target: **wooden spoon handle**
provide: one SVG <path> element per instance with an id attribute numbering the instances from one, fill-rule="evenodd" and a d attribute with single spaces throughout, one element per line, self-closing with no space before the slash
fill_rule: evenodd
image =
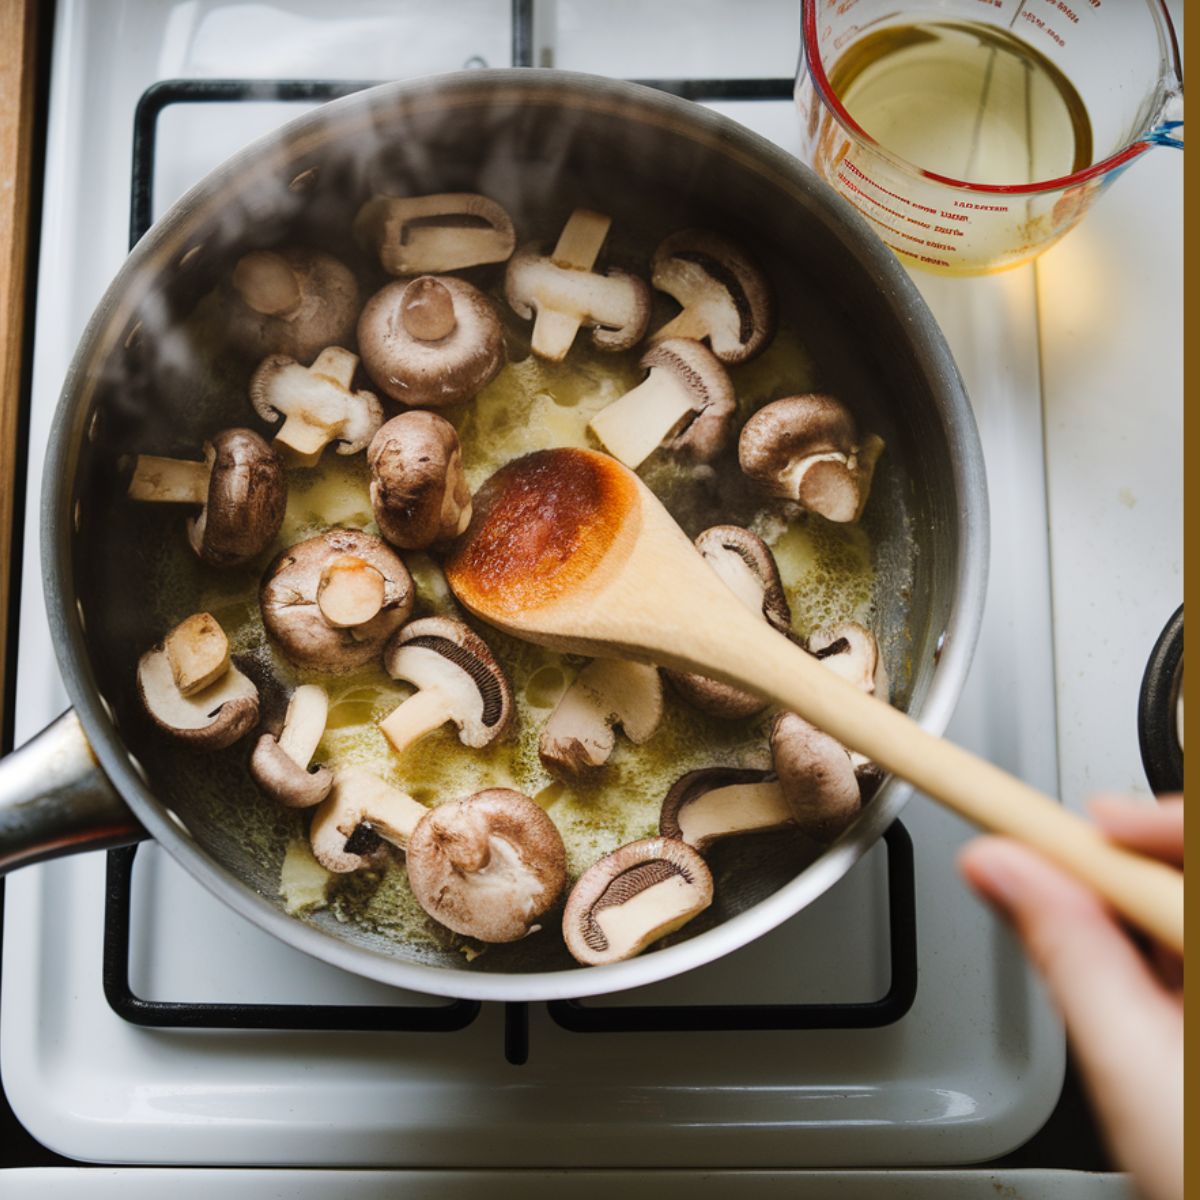
<path id="1" fill-rule="evenodd" d="M 820 665 L 819 661 L 760 622 L 738 624 L 735 636 L 712 637 L 708 629 L 698 629 L 686 657 L 704 658 L 709 674 L 717 666 L 726 679 L 769 696 L 978 825 L 1026 843 L 1094 889 L 1123 916 L 1176 952 L 1183 953 L 1183 875 L 1173 868 L 1112 844 L 1090 823 L 1064 809 L 1059 803 L 981 758 L 925 730 L 904 713 L 861 691 Z"/>

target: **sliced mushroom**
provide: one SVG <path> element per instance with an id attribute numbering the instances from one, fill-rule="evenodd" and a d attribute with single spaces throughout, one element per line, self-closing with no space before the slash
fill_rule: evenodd
<path id="1" fill-rule="evenodd" d="M 336 345 L 323 349 L 308 368 L 288 356 L 274 355 L 264 359 L 250 381 L 250 400 L 258 415 L 272 424 L 283 418 L 274 441 L 285 448 L 299 466 L 315 466 L 326 446 L 336 441 L 338 454 L 347 455 L 364 450 L 384 420 L 382 405 L 373 392 L 351 389 L 359 358 Z"/>
<path id="2" fill-rule="evenodd" d="M 203 562 L 219 567 L 240 565 L 256 557 L 272 542 L 282 525 L 287 499 L 287 487 L 282 464 L 274 451 L 256 432 L 234 427 L 220 432 L 204 445 L 204 462 L 139 455 L 127 493 L 135 501 L 200 505 L 200 514 L 187 520 L 188 543 Z"/>
<path id="3" fill-rule="evenodd" d="M 306 808 L 319 803 L 327 796 L 333 785 L 333 772 L 323 765 L 311 772 L 309 764 L 325 729 L 328 710 L 328 696 L 318 685 L 305 684 L 296 688 L 290 700 L 283 727 L 278 738 L 268 733 L 259 738 L 250 760 L 250 774 L 266 794 L 287 807 Z"/>
<path id="4" fill-rule="evenodd" d="M 710 905 L 713 893 L 712 873 L 695 849 L 678 840 L 656 836 L 626 845 L 593 865 L 579 879 L 568 898 L 563 917 L 563 933 L 568 950 L 583 965 L 600 965 L 632 958 L 658 939 L 676 930 Z"/>
<path id="5" fill-rule="evenodd" d="M 326 252 L 295 246 L 249 252 L 237 261 L 225 296 L 229 340 L 246 356 L 257 359 L 274 353 L 308 363 L 327 345 L 352 345 L 360 302 L 358 283 L 350 269 Z"/>
<path id="6" fill-rule="evenodd" d="M 408 874 L 414 897 L 432 917 L 456 932 L 490 943 L 507 943 L 521 939 L 538 928 L 536 922 L 558 902 L 566 883 L 566 852 L 561 836 L 552 821 L 536 803 L 518 792 L 502 788 L 491 788 L 432 809 L 413 831 L 407 849 Z"/>
<path id="7" fill-rule="evenodd" d="M 615 746 L 615 729 L 619 724 L 632 744 L 641 745 L 657 730 L 663 711 L 661 680 L 655 667 L 621 660 L 597 659 L 585 666 L 564 694 L 542 730 L 539 741 L 539 756 L 543 765 L 552 773 L 566 779 L 579 778 L 595 771 L 607 761 Z"/>
<path id="8" fill-rule="evenodd" d="M 650 371 L 645 381 L 596 414 L 588 426 L 607 450 L 631 469 L 636 469 L 660 444 L 694 461 L 708 462 L 715 458 L 729 440 L 736 411 L 736 399 L 731 381 L 720 361 L 699 342 L 685 339 L 669 339 L 656 344 L 643 355 L 639 365 Z"/>
<path id="9" fill-rule="evenodd" d="M 408 681 L 419 689 L 380 722 L 380 729 L 398 753 L 447 722 L 455 723 L 462 744 L 479 749 L 491 743 L 505 731 L 513 713 L 512 690 L 505 673 L 483 640 L 461 621 L 440 617 L 428 617 L 411 622 L 394 636 L 384 651 L 383 664 L 390 676 Z"/>
<path id="10" fill-rule="evenodd" d="M 725 525 L 708 528 L 695 539 L 696 546 L 711 567 L 750 610 L 760 615 L 774 628 L 787 635 L 791 627 L 791 613 L 773 555 L 764 541 L 753 532 L 738 526 Z M 737 687 L 693 673 L 685 673 L 667 669 L 664 673 L 673 687 L 684 700 L 709 715 L 732 720 L 747 718 L 763 710 L 767 702 L 761 697 Z"/>
<path id="11" fill-rule="evenodd" d="M 868 694 L 873 694 L 886 701 L 889 697 L 889 682 L 884 662 L 874 635 L 869 629 L 855 622 L 841 622 L 812 632 L 807 641 L 807 649 L 824 665 Z M 858 779 L 863 800 L 869 799 L 885 777 L 881 769 L 858 751 L 850 751 L 850 757 Z"/>
<path id="12" fill-rule="evenodd" d="M 841 743 L 794 713 L 782 712 L 776 716 L 771 733 L 772 761 L 782 795 L 796 823 L 807 835 L 822 843 L 833 842 L 852 821 L 861 807 L 861 791 L 850 754 Z"/>
<path id="13" fill-rule="evenodd" d="M 381 540 L 358 530 L 337 527 L 285 549 L 269 566 L 260 588 L 260 606 L 265 628 L 289 661 L 299 667 L 333 673 L 344 673 L 366 665 L 380 653 L 389 636 L 407 620 L 413 607 L 414 591 L 411 578 L 401 559 Z"/>
<path id="14" fill-rule="evenodd" d="M 515 230 L 508 214 L 499 203 L 477 193 L 451 193 L 412 197 L 375 196 L 361 208 L 355 221 L 355 235 L 378 250 L 382 267 L 391 275 L 404 276 L 438 273 L 507 260 L 515 249 Z"/>
<path id="15" fill-rule="evenodd" d="M 773 830 L 795 825 L 795 819 L 775 775 L 767 771 L 737 768 L 714 767 L 687 772 L 672 786 L 664 800 L 660 815 L 659 831 L 665 837 L 682 840 L 703 853 L 715 842 L 728 836 Z"/>
<path id="16" fill-rule="evenodd" d="M 450 540 L 465 530 L 472 514 L 471 497 L 464 473 L 458 436 L 453 426 L 437 414 L 426 411 L 410 411 L 393 418 L 381 427 L 368 447 L 367 458 L 371 473 L 370 497 L 375 517 L 383 536 L 392 544 L 406 550 L 424 549 L 437 542 Z"/>
<path id="17" fill-rule="evenodd" d="M 164 641 L 164 645 L 175 685 L 182 696 L 189 697 L 207 688 L 225 674 L 230 665 L 229 647 L 227 638 L 218 622 L 207 612 L 194 614 L 183 621 L 170 632 Z"/>
<path id="18" fill-rule="evenodd" d="M 882 439 L 872 433 L 860 438 L 857 424 L 848 409 L 831 395 L 807 394 L 778 399 L 759 410 L 744 424 L 739 442 L 739 459 L 743 472 L 770 494 L 796 501 L 799 505 L 838 523 L 857 521 L 865 508 L 876 463 L 885 448 Z"/>
<path id="19" fill-rule="evenodd" d="M 566 356 L 581 325 L 591 328 L 593 345 L 604 351 L 626 351 L 643 338 L 650 316 L 650 291 L 643 280 L 615 268 L 600 276 L 592 270 L 608 232 L 612 218 L 586 209 L 576 209 L 565 225 L 551 255 L 540 255 L 534 247 L 524 247 L 511 258 L 506 273 L 506 296 L 514 312 L 523 319 L 535 318 L 530 349 L 541 358 L 560 363 Z"/>
<path id="20" fill-rule="evenodd" d="M 774 304 L 769 284 L 760 268 L 732 242 L 718 234 L 696 230 L 686 230 L 671 235 L 660 244 L 652 259 L 652 286 L 673 296 L 681 306 L 681 312 L 652 336 L 655 342 L 674 337 L 708 341 L 716 357 L 727 364 L 746 361 L 764 348 L 773 333 L 775 324 Z"/>
<path id="21" fill-rule="evenodd" d="M 314 857 L 328 870 L 341 874 L 380 864 L 387 858 L 384 841 L 405 849 L 413 831 L 430 810 L 407 794 L 389 785 L 364 768 L 350 767 L 336 771 L 331 792 L 313 815 L 310 836 Z"/>
<path id="22" fill-rule="evenodd" d="M 506 355 L 499 317 L 487 296 L 472 285 L 456 277 L 426 275 L 410 281 L 402 280 L 386 285 L 368 301 L 359 320 L 358 336 L 365 369 L 379 388 L 391 398 L 410 407 L 442 407 L 472 398 L 503 368 Z"/>
<path id="23" fill-rule="evenodd" d="M 172 630 L 163 641 L 141 656 L 137 669 L 137 687 L 142 704 L 156 725 L 174 738 L 198 749 L 215 750 L 229 746 L 257 725 L 259 709 L 258 691 L 254 683 L 229 662 L 228 643 L 219 625 L 209 613 L 194 614 Z M 197 643 L 197 632 L 205 644 L 200 655 L 207 662 L 224 661 L 225 668 L 205 685 L 185 695 L 176 681 L 176 664 L 192 655 L 185 647 Z"/>
<path id="24" fill-rule="evenodd" d="M 807 649 L 827 667 L 868 694 L 876 694 L 882 699 L 888 699 L 889 685 L 885 666 L 874 634 L 861 624 L 846 621 L 824 627 L 811 633 L 807 641 Z"/>

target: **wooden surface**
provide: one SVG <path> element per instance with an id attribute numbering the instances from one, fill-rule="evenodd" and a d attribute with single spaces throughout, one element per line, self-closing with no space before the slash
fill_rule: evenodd
<path id="1" fill-rule="evenodd" d="M 0 0 L 0 682 L 7 675 L 7 623 L 10 593 L 18 419 L 22 384 L 24 342 L 27 312 L 26 278 L 35 97 L 35 47 L 37 0 Z M 0 688 L 0 724 L 3 720 L 4 692 Z"/>

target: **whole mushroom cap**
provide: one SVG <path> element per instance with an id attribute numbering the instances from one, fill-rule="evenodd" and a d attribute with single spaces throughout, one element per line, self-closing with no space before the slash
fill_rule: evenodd
<path id="1" fill-rule="evenodd" d="M 367 460 L 371 471 L 370 500 L 380 531 L 389 542 L 403 549 L 423 549 L 436 542 L 451 539 L 463 531 L 471 517 L 471 496 L 463 469 L 459 440 L 453 425 L 435 413 L 416 409 L 394 417 L 380 428 L 367 449 Z"/>
<path id="2" fill-rule="evenodd" d="M 246 254 L 237 263 L 226 286 L 223 300 L 227 310 L 227 330 L 230 341 L 242 354 L 257 360 L 271 354 L 282 354 L 307 364 L 326 346 L 352 346 L 360 304 L 360 290 L 354 274 L 341 261 L 326 252 L 304 246 L 285 246 Z"/>
<path id="3" fill-rule="evenodd" d="M 786 802 L 800 828 L 811 837 L 822 843 L 833 842 L 853 820 L 861 808 L 862 796 L 850 754 L 841 743 L 794 713 L 781 711 L 775 718 L 770 737 L 773 764 Z"/>
<path id="4" fill-rule="evenodd" d="M 472 397 L 497 375 L 506 360 L 501 323 L 489 298 L 472 284 L 452 276 L 423 276 L 413 280 L 399 280 L 385 286 L 366 303 L 358 323 L 358 340 L 363 365 L 376 385 L 391 398 L 410 407 L 443 407 Z"/>
<path id="5" fill-rule="evenodd" d="M 358 530 L 336 527 L 290 547 L 279 554 L 266 571 L 260 589 L 260 607 L 265 628 L 289 661 L 300 667 L 332 673 L 345 673 L 366 665 L 379 655 L 389 636 L 407 620 L 413 607 L 414 589 L 410 575 L 399 556 L 380 539 Z M 347 556 L 359 559 L 383 576 L 383 603 L 377 615 L 363 625 L 342 629 L 328 622 L 317 602 L 323 573 L 330 564 Z"/>
<path id="6" fill-rule="evenodd" d="M 560 833 L 545 812 L 528 797 L 510 789 L 492 788 L 432 809 L 417 825 L 407 847 L 408 877 L 415 897 L 432 917 L 456 932 L 493 944 L 517 941 L 531 932 L 536 922 L 558 901 L 566 883 L 566 853 Z"/>
<path id="7" fill-rule="evenodd" d="M 234 566 L 250 561 L 268 547 L 280 529 L 286 509 L 287 485 L 281 461 L 275 451 L 260 435 L 249 429 L 235 428 L 221 431 L 211 441 L 213 458 L 206 504 L 200 515 L 188 521 L 187 531 L 190 544 L 200 558 L 214 566 Z"/>

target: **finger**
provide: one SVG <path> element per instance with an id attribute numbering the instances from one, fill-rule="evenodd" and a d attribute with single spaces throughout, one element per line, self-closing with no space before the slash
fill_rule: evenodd
<path id="1" fill-rule="evenodd" d="M 1138 852 L 1181 866 L 1184 856 L 1184 811 L 1182 798 L 1167 798 L 1153 805 L 1131 802 L 1128 798 L 1116 796 L 1098 796 L 1089 803 L 1088 810 L 1097 824 L 1110 839 Z"/>
<path id="2" fill-rule="evenodd" d="M 1137 1175 L 1147 1195 L 1182 1195 L 1182 1009 L 1159 985 L 1145 962 L 1101 902 L 1090 890 L 1019 844 L 1000 838 L 984 838 L 969 845 L 959 860 L 967 880 L 1010 919 L 1063 1014 L 1085 1080 L 1117 1161 Z"/>

